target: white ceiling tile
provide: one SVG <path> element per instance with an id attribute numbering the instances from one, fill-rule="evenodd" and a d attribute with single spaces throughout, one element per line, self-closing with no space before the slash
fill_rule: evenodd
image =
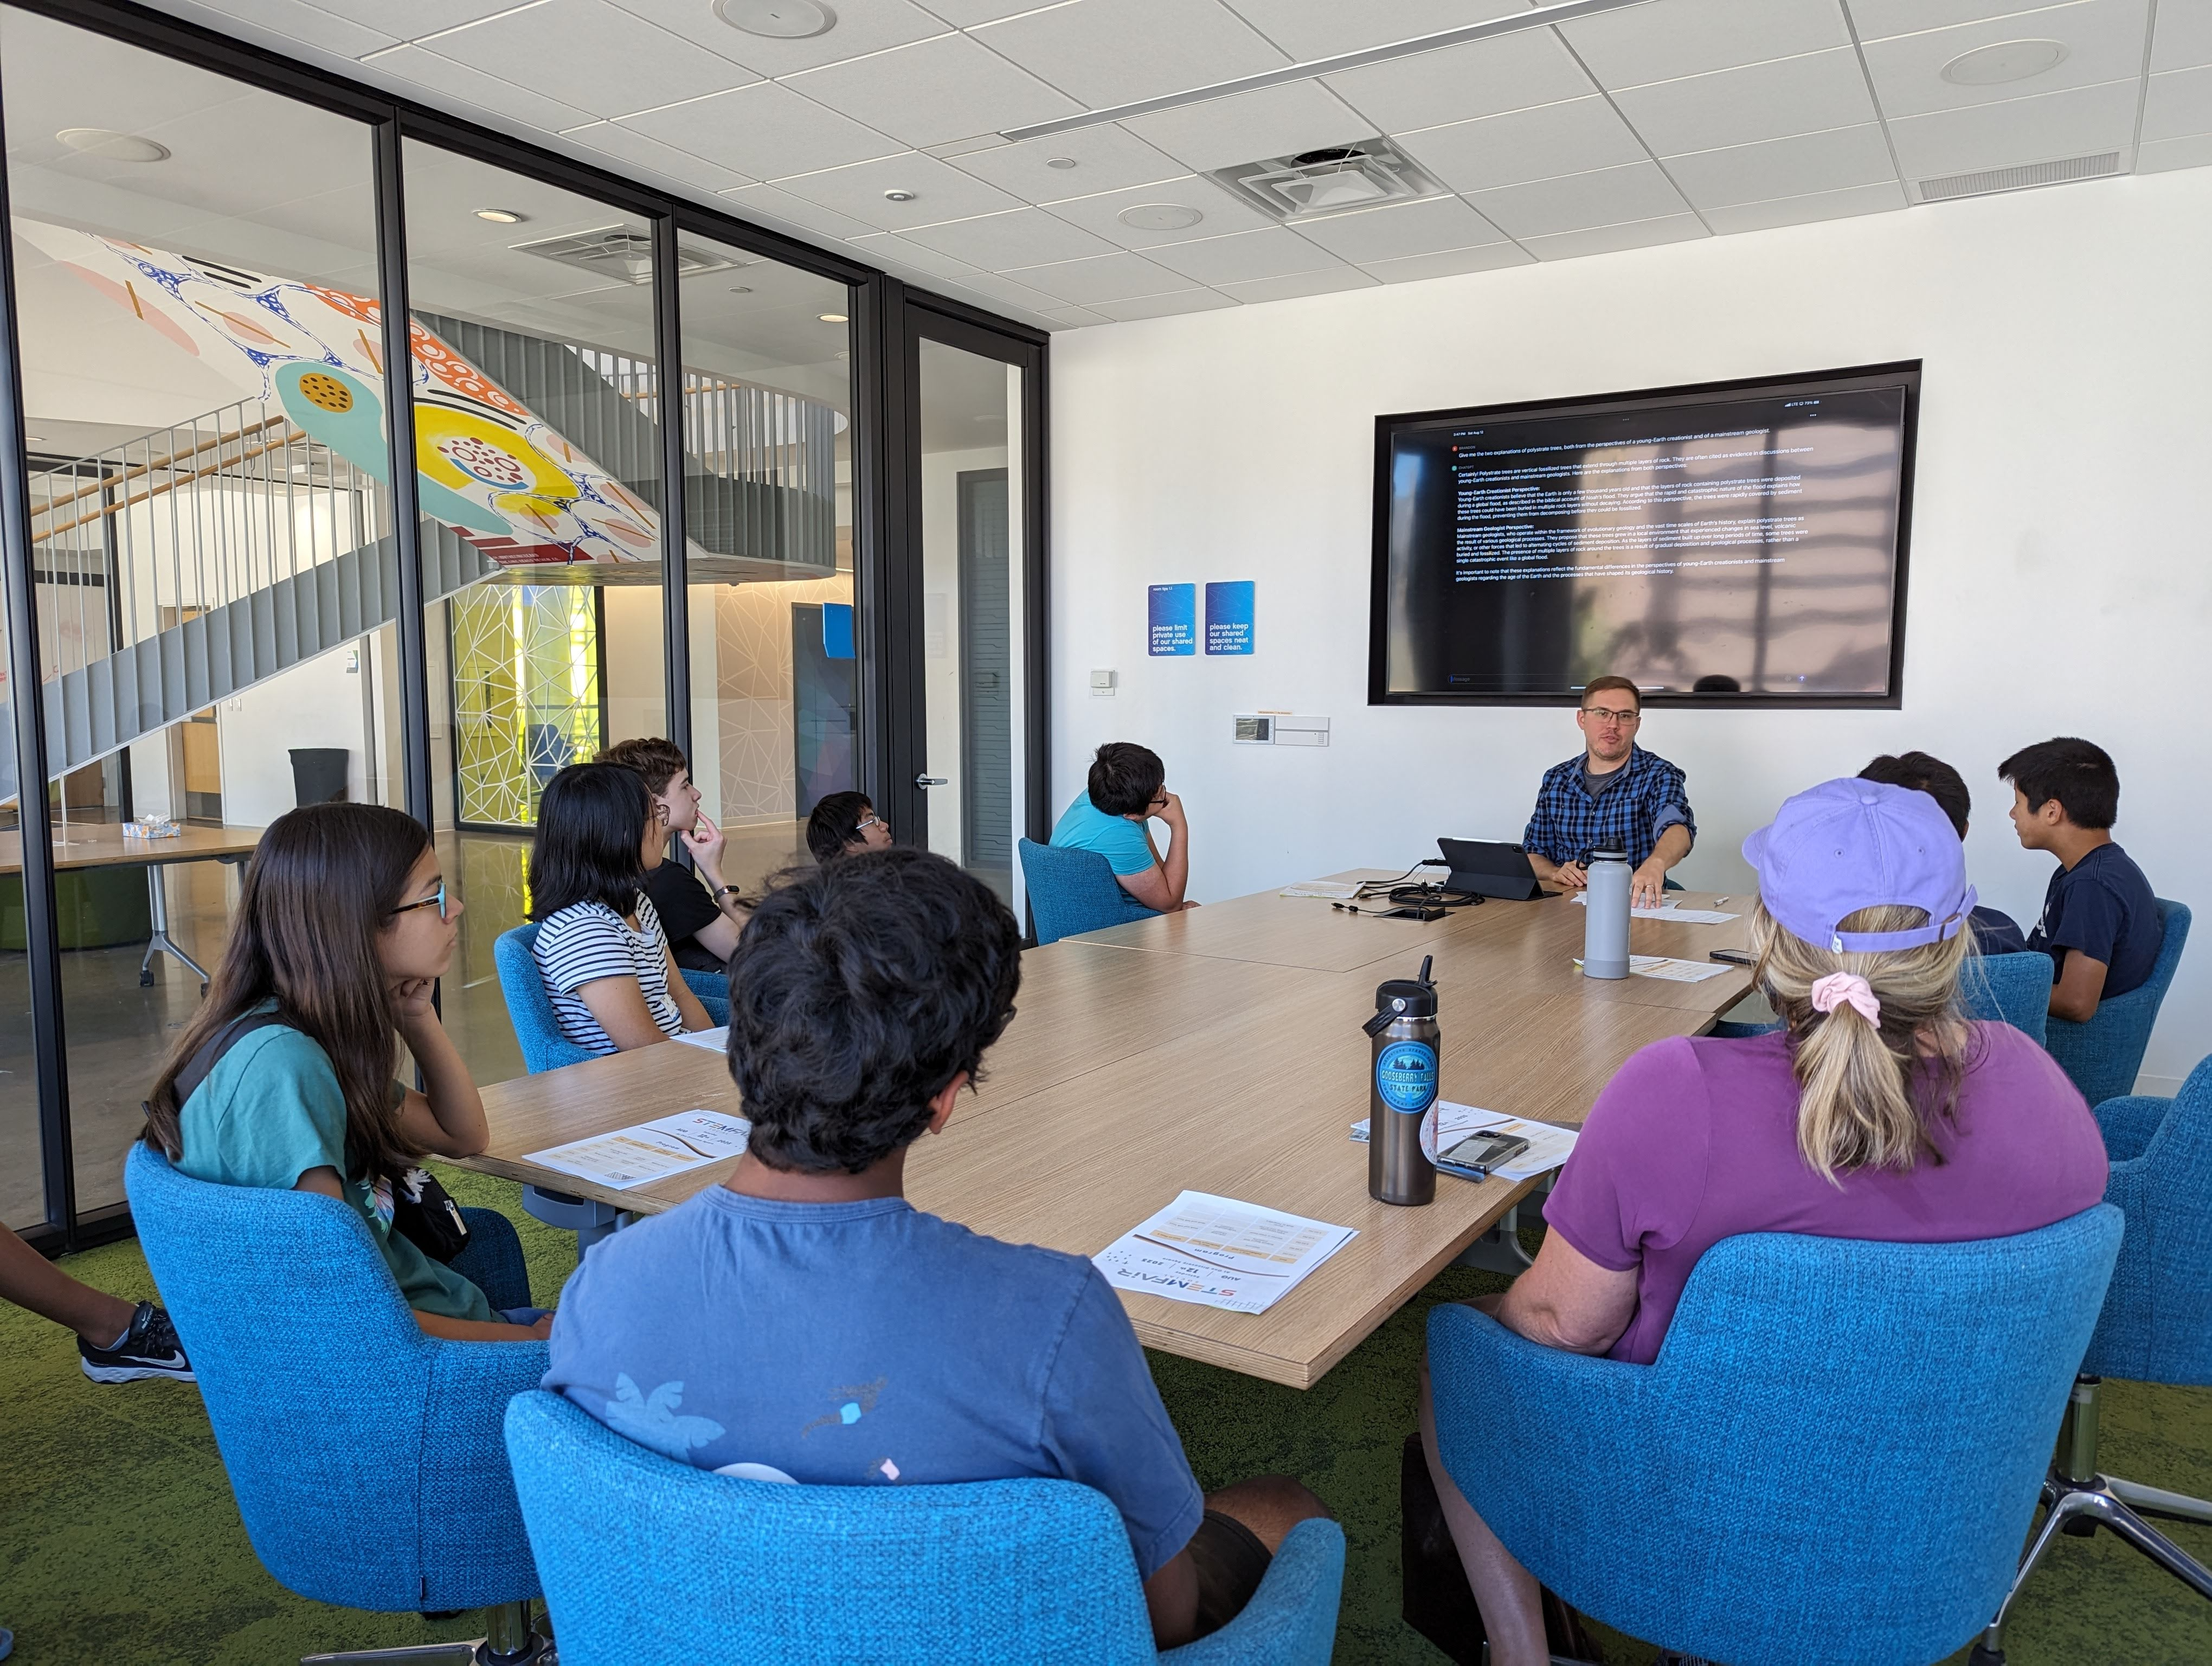
<path id="1" fill-rule="evenodd" d="M 2089 0 L 2034 15 L 1929 30 L 1868 44 L 1864 58 L 1883 112 L 1892 119 L 2140 76 L 2148 19 L 2148 0 Z M 1960 55 L 1981 47 L 2022 39 L 2053 40 L 2067 50 L 2064 60 L 2027 80 L 1985 86 L 1958 85 L 1942 79 L 1942 68 Z"/>
<path id="2" fill-rule="evenodd" d="M 1378 280 L 1352 267 L 1254 280 L 1224 283 L 1218 286 L 1221 292 L 1248 304 L 1301 298 L 1316 295 L 1375 286 Z"/>
<path id="3" fill-rule="evenodd" d="M 1700 210 L 1844 189 L 1897 179 L 1895 167 L 1880 126 L 1869 125 L 1668 158 L 1666 168 L 1688 202 Z"/>
<path id="4" fill-rule="evenodd" d="M 1878 119 L 1856 53 L 1846 48 L 1639 87 L 1613 95 L 1622 112 L 1655 153 L 1662 156 L 1866 123 Z"/>
<path id="5" fill-rule="evenodd" d="M 1037 314 L 1067 305 L 1065 300 L 1006 277 L 977 272 L 959 279 L 962 287 L 994 303 L 1024 308 Z"/>
<path id="6" fill-rule="evenodd" d="M 1680 215 L 1646 221 L 1615 225 L 1525 240 L 1527 248 L 1540 260 L 1566 259 L 1710 237 L 1711 234 L 1696 216 Z"/>
<path id="7" fill-rule="evenodd" d="M 1717 235 L 1759 230 L 1901 210 L 1909 206 L 1904 190 L 1893 180 L 1766 201 L 1746 203 L 1703 210 L 1704 218 Z"/>
<path id="8" fill-rule="evenodd" d="M 1151 258 L 1188 279 L 1204 283 L 1243 282 L 1334 268 L 1340 264 L 1334 257 L 1285 228 L 1273 228 L 1152 250 Z"/>
<path id="9" fill-rule="evenodd" d="M 960 168 L 1033 203 L 1046 203 L 1177 177 L 1188 170 L 1115 125 L 1109 124 L 963 155 L 953 160 Z M 1075 163 L 1072 167 L 1052 167 L 1054 160 Z"/>
<path id="10" fill-rule="evenodd" d="M 1421 37 L 1527 9 L 1528 0 L 1234 0 L 1237 12 L 1296 60 L 1302 62 Z"/>
<path id="11" fill-rule="evenodd" d="M 774 185 L 758 185 L 720 192 L 739 216 L 763 217 L 800 232 L 833 239 L 874 234 L 876 228 L 867 223 L 831 211 L 784 192 Z"/>
<path id="12" fill-rule="evenodd" d="M 334 15 L 331 10 L 297 0 L 201 0 L 207 10 L 264 28 L 276 36 L 349 58 L 357 58 L 394 44 L 404 38 L 380 19 L 377 23 Z"/>
<path id="13" fill-rule="evenodd" d="M 1048 211 L 1123 247 L 1140 249 L 1273 226 L 1276 221 L 1207 179 L 1190 177 L 1049 204 Z M 1145 230 L 1124 224 L 1119 217 L 1128 208 L 1156 204 L 1188 208 L 1203 216 L 1189 227 L 1171 230 Z"/>
<path id="14" fill-rule="evenodd" d="M 2143 113 L 2142 136 L 2146 141 L 2179 137 L 2212 131 L 2212 65 L 2163 73 L 2152 76 Z"/>
<path id="15" fill-rule="evenodd" d="M 976 30 L 975 38 L 1094 109 L 1160 95 L 1281 66 L 1290 60 L 1216 0 L 1071 0 Z"/>
<path id="16" fill-rule="evenodd" d="M 886 231 L 902 231 L 915 226 L 968 218 L 1022 206 L 1018 200 L 941 161 L 915 151 L 833 169 L 787 177 L 777 181 L 785 192 Z M 911 201 L 891 202 L 884 194 L 891 189 L 915 193 Z"/>
<path id="17" fill-rule="evenodd" d="M 1531 264 L 1534 258 L 1513 242 L 1501 242 L 1466 249 L 1372 263 L 1362 269 L 1384 283 L 1416 282 Z"/>
<path id="18" fill-rule="evenodd" d="M 723 22 L 709 0 L 610 0 L 703 48 L 772 77 L 859 57 L 945 33 L 943 21 L 908 0 L 834 0 L 835 26 L 821 35 L 800 39 L 773 39 L 747 33 Z"/>
<path id="19" fill-rule="evenodd" d="M 904 147 L 874 131 L 827 109 L 778 84 L 765 82 L 624 119 L 626 126 L 757 179 L 775 179 L 899 153 Z"/>
<path id="20" fill-rule="evenodd" d="M 600 155 L 618 171 L 645 169 L 687 185 L 714 192 L 721 192 L 750 183 L 746 176 L 652 139 L 616 123 L 604 122 L 571 131 L 563 137 Z"/>
<path id="21" fill-rule="evenodd" d="M 1461 192 L 1485 189 L 1649 160 L 1644 146 L 1603 98 L 1595 96 L 1397 136 L 1397 143 L 1443 183 Z"/>
<path id="22" fill-rule="evenodd" d="M 2160 6 L 2155 25 L 2150 68 L 2154 72 L 2212 63 L 2212 5 L 2199 0 L 2189 4 L 2184 0 L 2167 0 Z"/>
<path id="23" fill-rule="evenodd" d="M 1086 305 L 1169 292 L 1188 287 L 1190 281 L 1140 256 L 1124 252 L 1105 256 L 1017 269 L 1004 275 L 1064 301 Z"/>
<path id="24" fill-rule="evenodd" d="M 1037 209 L 1030 208 L 918 229 L 911 234 L 914 240 L 971 262 L 987 270 L 999 271 L 1112 253 L 1114 245 Z"/>
<path id="25" fill-rule="evenodd" d="M 816 100 L 919 148 L 1076 112 L 1081 106 L 963 34 L 948 35 L 789 76 L 785 84 Z"/>
<path id="26" fill-rule="evenodd" d="M 678 37 L 600 0 L 544 0 L 542 3 L 441 34 L 429 48 L 444 58 L 526 87 L 557 89 L 562 100 L 603 117 L 613 117 L 736 88 L 760 79 L 752 71 L 727 59 L 696 51 Z"/>
<path id="27" fill-rule="evenodd" d="M 1127 301 L 1100 303 L 1096 309 L 1116 321 L 1132 321 L 1224 308 L 1239 304 L 1231 298 L 1209 289 L 1194 289 L 1160 295 Z"/>
<path id="28" fill-rule="evenodd" d="M 1078 328 L 1111 322 L 1105 315 L 1081 307 L 1070 307 L 1048 309 L 1042 314 L 1056 328 Z"/>
<path id="29" fill-rule="evenodd" d="M 994 131 L 920 147 L 932 155 L 948 160 L 984 150 L 1011 148 L 1002 136 Z"/>
<path id="30" fill-rule="evenodd" d="M 374 16 L 374 27 L 404 40 L 445 30 L 461 23 L 513 9 L 519 0 L 325 0 L 321 8 L 357 22 Z"/>
<path id="31" fill-rule="evenodd" d="M 1887 125 L 1908 180 L 2113 150 L 2127 153 L 2133 141 L 2138 100 L 2138 82 L 2118 82 L 1896 120 Z"/>
<path id="32" fill-rule="evenodd" d="M 1504 234 L 1456 197 L 1438 197 L 1315 220 L 1297 226 L 1297 233 L 1340 258 L 1359 264 L 1453 250 L 1504 240 Z"/>
<path id="33" fill-rule="evenodd" d="M 1389 134 L 1443 125 L 1592 94 L 1595 85 L 1552 31 L 1535 30 L 1381 64 L 1326 78 L 1324 82 Z"/>
<path id="34" fill-rule="evenodd" d="M 1665 3 L 1640 5 L 1560 26 L 1563 33 L 1601 82 L 1613 88 L 1681 77 L 1850 45 L 1850 38 L 1838 0 L 1665 0 Z"/>
<path id="35" fill-rule="evenodd" d="M 2140 174 L 2184 168 L 2212 166 L 2212 133 L 2181 138 L 2145 142 L 2139 149 L 2135 171 Z"/>
<path id="36" fill-rule="evenodd" d="M 488 111 L 539 129 L 556 131 L 588 124 L 593 114 L 562 101 L 514 85 L 416 46 L 403 45 L 366 59 L 367 65 L 383 74 L 397 76 L 442 96 L 424 100 L 463 114 Z"/>
<path id="37" fill-rule="evenodd" d="M 2077 0 L 2048 0 L 2039 5 L 2035 0 L 1844 0 L 1862 42 L 1990 18 L 2060 9 Z"/>
<path id="38" fill-rule="evenodd" d="M 1658 166 L 1649 161 L 1530 183 L 1474 194 L 1470 199 L 1475 208 L 1508 235 L 1521 240 L 1683 213 L 1686 206 Z"/>
<path id="39" fill-rule="evenodd" d="M 1349 108 L 1317 82 L 1304 81 L 1129 119 L 1125 125 L 1133 134 L 1194 169 L 1202 171 L 1345 143 L 1376 136 L 1368 119 Z"/>
<path id="40" fill-rule="evenodd" d="M 965 28 L 1037 9 L 1039 0 L 929 0 L 929 9 L 946 22 Z M 1042 0 L 1044 3 L 1050 4 L 1054 0 Z"/>
<path id="41" fill-rule="evenodd" d="M 970 262 L 961 260 L 890 233 L 867 233 L 849 238 L 854 252 L 872 263 L 887 266 L 898 263 L 933 276 L 963 279 L 976 271 Z"/>

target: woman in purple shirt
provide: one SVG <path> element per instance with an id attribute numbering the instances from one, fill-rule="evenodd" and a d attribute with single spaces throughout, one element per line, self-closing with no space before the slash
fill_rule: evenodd
<path id="1" fill-rule="evenodd" d="M 1892 1242 L 1957 1242 L 2020 1234 L 2075 1214 L 2101 1200 L 2108 1166 L 2100 1135 L 2084 1101 L 2048 1055 L 2017 1029 L 1963 1018 L 1956 989 L 1972 934 L 1961 929 L 1975 905 L 1959 839 L 1936 802 L 1923 793 L 1860 779 L 1830 781 L 1792 799 L 1743 848 L 1759 879 L 1753 928 L 1759 979 L 1784 1023 L 1782 1031 L 1745 1039 L 1674 1039 L 1642 1049 L 1598 1097 L 1544 1211 L 1549 1229 L 1536 1262 L 1504 1295 L 1480 1303 L 1513 1331 L 1544 1345 L 1645 1365 L 1656 1359 L 1681 1292 L 1703 1251 L 1731 1235 L 1765 1231 Z M 1420 1418 L 1432 1476 L 1486 1625 L 1494 1666 L 1542 1666 L 1548 1660 L 1537 1584 L 1484 1524 L 1441 1468 L 1425 1378 Z"/>

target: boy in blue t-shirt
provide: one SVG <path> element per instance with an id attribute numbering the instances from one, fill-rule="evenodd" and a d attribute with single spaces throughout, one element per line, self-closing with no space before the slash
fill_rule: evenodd
<path id="1" fill-rule="evenodd" d="M 1161 1648 L 1207 1634 L 1242 1610 L 1291 1526 L 1327 1511 L 1297 1481 L 1267 1477 L 1202 1497 L 1120 1301 L 1092 1264 L 1076 1256 L 1000 1242 L 915 1209 L 902 1195 L 907 1146 L 942 1127 L 1012 1015 L 1020 975 L 1019 927 L 988 888 L 940 857 L 899 847 L 842 857 L 772 891 L 756 910 L 731 962 L 730 1067 L 752 1122 L 750 1148 L 727 1182 L 597 1245 L 564 1292 L 544 1382 L 612 1429 L 674 1460 L 760 1481 L 884 1487 L 1035 1477 L 1074 1480 L 1102 1492 L 1121 1510 Z"/>
<path id="2" fill-rule="evenodd" d="M 1105 856 L 1123 891 L 1142 905 L 1163 913 L 1197 906 L 1185 899 L 1189 862 L 1188 824 L 1180 798 L 1164 788 L 1164 765 L 1155 751 L 1135 743 L 1111 742 L 1099 746 L 1087 775 L 1087 792 L 1076 796 L 1055 827 L 1049 842 L 1053 847 L 1089 849 Z M 1173 839 L 1164 860 L 1152 844 L 1148 823 L 1155 816 L 1168 825 Z"/>
<path id="3" fill-rule="evenodd" d="M 2011 818 L 2023 848 L 2051 852 L 2062 864 L 2049 883 L 2041 921 L 2027 937 L 2027 948 L 2051 953 L 2057 970 L 2048 1010 L 2051 1016 L 2076 1022 L 2090 1020 L 2104 996 L 2126 994 L 2148 982 L 2162 945 L 2163 928 L 2148 879 L 2111 836 L 2120 790 L 2116 769 L 2106 751 L 2082 739 L 2062 737 L 2025 748 L 2000 764 L 1998 775 L 2015 789 Z"/>

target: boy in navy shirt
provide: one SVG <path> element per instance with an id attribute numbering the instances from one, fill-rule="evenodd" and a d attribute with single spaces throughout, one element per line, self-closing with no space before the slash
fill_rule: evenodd
<path id="1" fill-rule="evenodd" d="M 1297 1481 L 1267 1477 L 1202 1496 L 1117 1296 L 1085 1258 L 995 1240 L 915 1209 L 902 1195 L 907 1146 L 942 1128 L 1011 1016 L 1020 976 L 1019 927 L 989 889 L 944 859 L 908 847 L 841 856 L 769 891 L 731 961 L 730 1067 L 752 1124 L 750 1147 L 727 1181 L 594 1247 L 565 1291 L 543 1383 L 636 1443 L 692 1466 L 772 1482 L 884 1487 L 1037 1476 L 1079 1481 L 1105 1494 L 1121 1511 L 1161 1649 L 1207 1634 L 1243 1608 L 1290 1527 L 1327 1511 Z"/>
<path id="2" fill-rule="evenodd" d="M 2126 994 L 2148 982 L 2162 944 L 2163 929 L 2150 884 L 2140 868 L 2111 837 L 2120 790 L 2115 767 L 2105 751 L 2082 739 L 2062 737 L 2025 748 L 2001 764 L 1998 775 L 2014 787 L 2012 821 L 2023 848 L 2057 855 L 2062 866 L 2049 882 L 2042 918 L 2027 939 L 2027 947 L 2051 953 L 2057 971 L 2048 1009 L 2051 1016 L 2076 1022 L 2090 1020 L 2104 996 Z"/>

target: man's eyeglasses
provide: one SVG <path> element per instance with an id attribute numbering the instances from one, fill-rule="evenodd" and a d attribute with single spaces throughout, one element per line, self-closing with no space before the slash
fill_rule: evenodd
<path id="1" fill-rule="evenodd" d="M 448 919 L 448 896 L 446 883 L 441 879 L 433 895 L 399 905 L 392 911 L 393 918 L 404 913 L 435 906 L 441 921 Z"/>
<path id="2" fill-rule="evenodd" d="M 1581 709 L 1585 716 L 1600 723 L 1632 726 L 1640 721 L 1640 711 L 1620 711 L 1595 708 L 1584 708 Z"/>

